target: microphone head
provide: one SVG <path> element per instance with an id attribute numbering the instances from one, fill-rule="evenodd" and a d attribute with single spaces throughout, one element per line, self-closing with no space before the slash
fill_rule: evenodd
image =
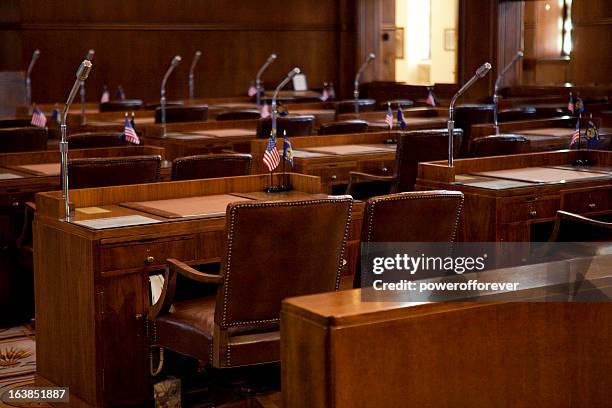
<path id="1" fill-rule="evenodd" d="M 374 53 L 370 53 L 368 56 L 368 62 L 374 60 L 376 57 Z"/>
<path id="2" fill-rule="evenodd" d="M 199 50 L 198 49 L 195 53 L 194 58 L 200 58 L 202 54 L 203 53 Z"/>
<path id="3" fill-rule="evenodd" d="M 300 68 L 296 67 L 295 67 L 288 73 L 288 77 L 290 78 L 294 78 L 293 77 L 301 72 Z"/>
<path id="4" fill-rule="evenodd" d="M 92 62 L 86 59 L 81 64 L 78 69 L 76 73 L 76 78 L 81 81 L 85 81 L 88 77 L 92 67 Z"/>
<path id="5" fill-rule="evenodd" d="M 271 62 L 275 60 L 276 58 L 277 60 L 277 55 L 274 53 L 270 55 L 268 59 L 268 62 Z"/>
<path id="6" fill-rule="evenodd" d="M 522 50 L 519 50 L 516 55 L 517 55 L 517 58 L 523 58 L 524 56 L 524 54 Z"/>
<path id="7" fill-rule="evenodd" d="M 479 78 L 483 78 L 490 70 L 492 67 L 490 63 L 487 62 L 485 63 L 477 69 L 476 74 Z"/>
<path id="8" fill-rule="evenodd" d="M 182 61 L 182 57 L 180 55 L 176 55 L 173 59 L 171 63 L 172 66 L 176 66 L 177 65 Z"/>
<path id="9" fill-rule="evenodd" d="M 37 49 L 33 52 L 32 56 L 32 60 L 34 61 L 38 59 L 40 55 L 40 51 L 41 50 Z"/>
<path id="10" fill-rule="evenodd" d="M 90 48 L 86 56 L 86 60 L 92 61 L 94 57 L 95 53 L 95 50 Z"/>

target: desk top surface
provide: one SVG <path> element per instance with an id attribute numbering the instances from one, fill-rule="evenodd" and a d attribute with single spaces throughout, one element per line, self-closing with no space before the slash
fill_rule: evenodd
<path id="1" fill-rule="evenodd" d="M 577 170 L 566 168 L 544 167 L 529 167 L 524 168 L 490 171 L 475 173 L 475 175 L 521 182 L 536 183 L 561 183 L 575 181 L 594 179 L 611 178 L 612 174 L 608 173 L 600 172 L 587 171 L 583 169 Z"/>
<path id="2" fill-rule="evenodd" d="M 25 164 L 23 165 L 10 166 L 9 168 L 22 172 L 37 176 L 57 176 L 61 174 L 61 167 L 59 162 L 53 162 L 51 163 Z"/>
<path id="3" fill-rule="evenodd" d="M 300 150 L 317 153 L 335 155 L 343 155 L 366 154 L 389 153 L 391 150 L 387 147 L 377 145 L 363 144 L 351 144 L 347 145 L 338 145 L 314 147 L 304 147 Z"/>

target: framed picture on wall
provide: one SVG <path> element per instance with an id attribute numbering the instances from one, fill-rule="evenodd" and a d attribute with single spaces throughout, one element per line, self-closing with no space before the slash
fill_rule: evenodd
<path id="1" fill-rule="evenodd" d="M 396 44 L 395 57 L 397 59 L 404 59 L 404 27 L 396 27 L 395 30 L 395 46 Z"/>
<path id="2" fill-rule="evenodd" d="M 444 29 L 444 50 L 447 51 L 455 51 L 456 49 L 456 30 L 453 28 L 446 28 L 448 29 Z"/>

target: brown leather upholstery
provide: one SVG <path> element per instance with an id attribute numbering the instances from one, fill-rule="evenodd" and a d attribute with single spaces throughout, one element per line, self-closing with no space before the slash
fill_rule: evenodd
<path id="1" fill-rule="evenodd" d="M 281 117 L 277 117 L 277 135 L 282 136 L 285 129 L 289 137 L 302 136 L 308 136 L 312 134 L 315 120 L 314 115 L 289 115 Z M 257 128 L 257 138 L 269 138 L 271 131 L 271 117 L 260 119 Z"/>
<path id="2" fill-rule="evenodd" d="M 68 137 L 69 149 L 93 148 L 104 147 L 124 146 L 129 143 L 122 137 L 124 133 L 118 132 L 87 132 L 81 133 L 70 134 Z"/>
<path id="3" fill-rule="evenodd" d="M 461 148 L 459 154 L 460 157 L 467 157 L 469 154 L 471 146 L 471 126 L 476 124 L 491 123 L 493 122 L 494 105 L 480 104 L 463 104 L 455 108 L 455 113 L 454 117 L 455 121 L 455 128 L 459 128 L 463 130 L 463 138 Z"/>
<path id="4" fill-rule="evenodd" d="M 174 295 L 176 276 L 171 266 L 166 272 L 162 297 L 164 303 L 155 320 L 156 344 L 196 358 L 215 367 L 233 367 L 278 361 L 280 357 L 280 342 L 279 327 L 281 303 L 284 298 L 308 294 L 338 290 L 348 232 L 352 200 L 346 197 L 285 202 L 248 202 L 229 204 L 226 215 L 226 246 L 221 268 L 221 275 L 214 280 L 220 285 L 215 298 L 210 296 L 174 303 L 172 310 L 167 295 Z M 203 278 L 216 276 L 199 273 Z M 202 282 L 196 270 L 194 277 Z"/>
<path id="5" fill-rule="evenodd" d="M 244 110 L 239 110 L 223 112 L 218 114 L 216 118 L 217 121 L 242 120 L 254 119 L 258 119 L 262 116 L 259 110 L 253 109 L 248 109 Z"/>
<path id="6" fill-rule="evenodd" d="M 31 125 L 31 118 L 13 118 L 9 119 L 4 119 L 0 120 L 0 128 L 26 127 L 30 127 Z"/>
<path id="7" fill-rule="evenodd" d="M 142 100 L 138 99 L 126 99 L 124 100 L 113 100 L 106 102 L 100 103 L 99 108 L 100 112 L 108 112 L 127 111 L 140 110 L 144 108 L 144 104 Z"/>
<path id="8" fill-rule="evenodd" d="M 41 128 L 30 126 L 25 127 L 0 128 L 0 152 L 4 153 L 13 152 L 35 151 L 42 150 L 46 150 L 48 135 L 46 128 Z"/>
<path id="9" fill-rule="evenodd" d="M 183 157 L 174 159 L 172 165 L 172 180 L 185 180 L 224 177 L 241 176 L 250 174 L 250 170 L 252 162 L 252 156 L 249 154 L 211 154 L 207 155 L 200 155 Z"/>
<path id="10" fill-rule="evenodd" d="M 397 99 L 393 100 L 390 100 L 381 104 L 380 105 L 380 109 L 385 110 L 387 109 L 388 105 L 389 102 L 391 106 L 391 107 L 394 111 L 397 110 L 398 106 L 399 106 L 403 109 L 410 108 L 414 105 L 414 101 L 409 99 Z"/>
<path id="11" fill-rule="evenodd" d="M 511 134 L 501 134 L 473 139 L 471 146 L 472 147 L 471 156 L 476 157 L 506 155 L 524 153 L 529 152 L 529 141 L 524 136 Z"/>
<path id="12" fill-rule="evenodd" d="M 612 222 L 607 222 L 564 211 L 557 211 L 555 223 L 549 242 L 576 242 L 579 238 L 579 241 L 592 241 L 605 242 L 612 241 Z"/>
<path id="13" fill-rule="evenodd" d="M 363 120 L 348 120 L 344 121 L 340 121 L 327 123 L 321 125 L 318 132 L 319 135 L 346 134 L 355 133 L 363 133 L 368 131 L 368 122 Z"/>
<path id="14" fill-rule="evenodd" d="M 463 204 L 463 193 L 458 191 L 434 190 L 432 191 L 408 192 L 375 197 L 367 200 L 362 227 L 361 240 L 362 244 L 370 242 L 455 242 Z M 354 281 L 354 287 L 361 287 L 361 277 L 358 269 Z"/>
<path id="15" fill-rule="evenodd" d="M 155 182 L 159 181 L 161 162 L 161 156 L 157 155 L 149 155 L 145 156 L 133 156 L 102 158 L 95 158 L 73 159 L 68 162 L 68 166 L 69 184 L 70 188 L 84 188 L 147 183 Z"/>
<path id="16" fill-rule="evenodd" d="M 376 110 L 376 101 L 373 99 L 352 99 L 339 101 L 335 104 L 336 114 L 349 113 L 369 112 Z"/>
<path id="17" fill-rule="evenodd" d="M 166 123 L 187 122 L 191 122 L 206 121 L 208 118 L 208 105 L 192 105 L 188 106 L 166 106 Z M 159 107 L 155 109 L 155 123 L 161 123 L 161 108 Z"/>

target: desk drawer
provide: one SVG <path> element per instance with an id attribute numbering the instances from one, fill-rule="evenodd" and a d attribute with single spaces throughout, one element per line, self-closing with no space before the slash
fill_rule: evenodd
<path id="1" fill-rule="evenodd" d="M 563 196 L 563 210 L 579 214 L 593 212 L 608 211 L 612 209 L 612 188 L 603 188 L 601 189 L 594 189 L 571 192 L 565 193 Z"/>
<path id="2" fill-rule="evenodd" d="M 389 176 L 393 175 L 393 168 L 395 164 L 395 160 L 370 160 L 366 161 L 359 162 L 358 171 L 371 174 L 385 176 Z"/>
<path id="3" fill-rule="evenodd" d="M 176 258 L 182 261 L 189 261 L 195 259 L 195 239 L 190 236 L 184 237 L 177 237 L 166 239 L 161 239 L 148 242 L 131 242 L 100 247 L 100 268 L 101 272 L 116 270 L 145 267 L 163 267 L 167 258 Z"/>
<path id="4" fill-rule="evenodd" d="M 537 219 L 554 218 L 557 212 L 560 208 L 560 197 L 522 197 L 518 199 L 505 200 L 501 208 L 501 219 L 502 223 L 506 223 L 533 220 Z"/>
<path id="5" fill-rule="evenodd" d="M 349 162 L 345 162 L 313 166 L 309 169 L 308 174 L 321 177 L 322 183 L 341 184 L 348 184 L 349 172 L 357 170 L 357 163 L 353 161 Z"/>

